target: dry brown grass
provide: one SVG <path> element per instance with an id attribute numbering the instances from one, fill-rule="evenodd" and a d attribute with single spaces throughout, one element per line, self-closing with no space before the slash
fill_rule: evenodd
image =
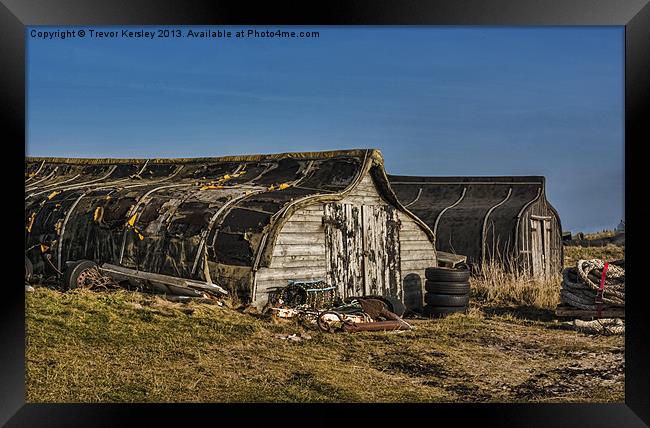
<path id="1" fill-rule="evenodd" d="M 590 233 L 585 233 L 583 237 L 587 240 L 594 240 L 612 237 L 616 235 L 616 232 L 612 230 L 607 230 L 609 231 L 605 231 Z"/>
<path id="2" fill-rule="evenodd" d="M 527 272 L 522 271 L 513 266 L 505 266 L 494 261 L 483 263 L 478 274 L 470 279 L 473 294 L 491 304 L 510 304 L 528 306 L 544 309 L 554 309 L 559 302 L 560 291 L 562 278 L 559 273 L 548 278 L 540 277 L 534 277 Z"/>
<path id="3" fill-rule="evenodd" d="M 369 332 L 353 334 L 331 334 L 307 330 L 294 322 L 278 324 L 225 307 L 196 303 L 172 303 L 153 296 L 123 291 L 108 293 L 74 292 L 64 293 L 39 288 L 26 296 L 26 389 L 28 402 L 406 402 L 512 401 L 559 402 L 624 402 L 623 336 L 589 336 L 560 328 L 559 322 L 525 319 L 513 313 L 478 307 L 473 301 L 469 315 L 456 314 L 441 320 L 411 320 L 417 330 L 398 332 Z M 276 334 L 309 334 L 312 338 L 298 342 L 277 339 Z"/>
<path id="4" fill-rule="evenodd" d="M 543 309 L 553 309 L 559 304 L 559 300 L 562 278 L 560 273 L 547 278 L 541 277 L 533 277 L 530 273 L 518 270 L 513 264 L 505 266 L 492 261 L 483 263 L 479 269 L 479 273 L 471 278 L 470 282 L 474 296 L 482 300 L 487 305 L 512 305 L 525 306 Z M 611 261 L 624 258 L 624 247 L 611 244 L 601 247 L 564 246 L 564 268 L 575 266 L 577 261 L 581 259 L 604 259 Z"/>

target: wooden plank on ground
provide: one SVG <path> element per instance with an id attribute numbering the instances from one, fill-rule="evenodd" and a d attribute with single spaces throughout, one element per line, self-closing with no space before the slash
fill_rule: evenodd
<path id="1" fill-rule="evenodd" d="M 556 307 L 556 316 L 561 317 L 584 318 L 625 318 L 625 312 L 624 308 L 604 308 L 600 313 L 596 310 L 592 311 L 584 310 L 568 306 L 560 305 Z"/>

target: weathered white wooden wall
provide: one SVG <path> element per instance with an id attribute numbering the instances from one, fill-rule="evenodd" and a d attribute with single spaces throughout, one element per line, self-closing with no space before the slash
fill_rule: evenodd
<path id="1" fill-rule="evenodd" d="M 321 279 L 328 280 L 325 229 L 322 221 L 325 214 L 325 204 L 316 204 L 297 211 L 282 228 L 276 241 L 270 266 L 259 269 L 256 274 L 255 304 L 260 308 L 268 301 L 268 292 L 270 288 L 286 286 L 289 279 Z M 397 215 L 401 225 L 399 234 L 400 246 L 401 281 L 411 284 L 417 283 L 424 287 L 424 270 L 436 263 L 434 247 L 423 230 L 407 215 L 398 211 Z M 338 203 L 353 206 L 383 206 L 390 204 L 379 195 L 370 175 L 366 174 L 357 187 Z M 357 258 L 359 254 L 351 254 L 351 258 Z"/>
<path id="2" fill-rule="evenodd" d="M 278 235 L 274 248 L 270 266 L 261 268 L 256 272 L 254 304 L 260 309 L 268 300 L 268 292 L 270 288 L 286 286 L 289 279 L 326 279 L 325 239 L 324 228 L 322 221 L 324 214 L 324 204 L 318 204 L 296 211 L 285 224 Z"/>
<path id="3" fill-rule="evenodd" d="M 437 262 L 434 249 L 434 245 L 430 242 L 425 232 L 409 217 L 401 212 L 398 212 L 398 217 L 401 223 L 400 236 L 401 276 L 403 286 L 405 302 L 413 299 L 414 295 L 418 297 L 418 302 L 423 303 L 425 276 L 425 268 L 437 266 Z"/>

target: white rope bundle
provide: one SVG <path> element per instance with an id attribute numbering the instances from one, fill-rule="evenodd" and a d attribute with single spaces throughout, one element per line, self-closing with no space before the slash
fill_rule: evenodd
<path id="1" fill-rule="evenodd" d="M 608 264 L 602 295 L 602 303 L 598 303 L 598 297 L 604 262 L 597 259 L 590 260 L 579 260 L 574 268 L 565 269 L 563 276 L 563 286 L 561 292 L 561 300 L 564 304 L 585 310 L 605 309 L 609 307 L 624 307 L 625 299 L 625 269 L 613 264 Z"/>

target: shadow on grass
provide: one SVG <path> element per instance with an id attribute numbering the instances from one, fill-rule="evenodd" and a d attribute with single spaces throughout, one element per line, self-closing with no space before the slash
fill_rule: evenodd
<path id="1" fill-rule="evenodd" d="M 488 316 L 505 316 L 509 315 L 516 318 L 537 321 L 549 322 L 556 319 L 555 312 L 549 309 L 545 309 L 529 306 L 504 306 L 485 306 L 480 309 Z"/>

